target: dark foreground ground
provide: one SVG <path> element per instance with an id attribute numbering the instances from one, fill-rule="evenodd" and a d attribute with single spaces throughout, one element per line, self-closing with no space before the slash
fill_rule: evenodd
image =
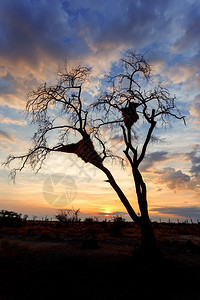
<path id="1" fill-rule="evenodd" d="M 200 273 L 200 240 L 198 230 L 186 234 L 162 229 L 157 230 L 158 245 L 165 258 L 157 263 L 146 264 L 136 255 L 139 244 L 139 235 L 127 234 L 128 229 L 117 236 L 109 233 L 98 235 L 98 228 L 89 229 L 86 236 L 78 234 L 70 235 L 66 234 L 65 238 L 53 238 L 48 234 L 35 235 L 29 230 L 27 235 L 14 234 L 8 231 L 2 231 L 0 241 L 0 299 L 92 299 L 196 299 L 200 299 L 200 287 L 199 283 Z M 98 240 L 98 247 L 93 249 L 83 248 L 83 240 L 89 236 L 96 236 Z"/>

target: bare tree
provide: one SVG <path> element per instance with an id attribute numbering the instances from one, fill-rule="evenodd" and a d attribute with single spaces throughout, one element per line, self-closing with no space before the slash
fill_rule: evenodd
<path id="1" fill-rule="evenodd" d="M 76 209 L 59 209 L 56 214 L 55 217 L 60 223 L 66 224 L 71 223 L 80 222 L 81 219 L 79 218 L 78 217 L 79 212 L 80 214 L 80 209 L 74 210 Z"/>
<path id="2" fill-rule="evenodd" d="M 10 155 L 4 164 L 8 166 L 14 161 L 19 160 L 19 165 L 11 170 L 11 176 L 14 181 L 17 172 L 22 170 L 28 164 L 34 171 L 39 171 L 48 155 L 54 152 L 74 153 L 86 163 L 90 163 L 105 173 L 107 177 L 106 181 L 110 184 L 117 194 L 133 221 L 137 223 L 141 229 L 142 239 L 141 248 L 146 253 L 152 253 L 156 251 L 156 241 L 148 213 L 146 185 L 139 170 L 139 167 L 145 157 L 148 145 L 153 137 L 152 133 L 158 121 L 169 123 L 171 117 L 184 120 L 175 105 L 175 97 L 171 97 L 169 91 L 160 84 L 153 89 L 145 90 L 144 84 L 148 85 L 152 72 L 151 67 L 144 58 L 144 56 L 127 50 L 121 60 L 122 66 L 122 72 L 113 77 L 109 77 L 108 86 L 105 90 L 92 105 L 88 105 L 82 100 L 81 96 L 82 90 L 91 72 L 91 68 L 79 66 L 70 70 L 65 69 L 58 72 L 58 82 L 54 85 L 48 86 L 46 83 L 28 94 L 26 109 L 27 114 L 31 119 L 33 123 L 37 124 L 38 128 L 32 139 L 33 145 L 29 152 L 20 156 L 14 156 Z M 115 180 L 109 169 L 104 165 L 104 160 L 108 158 L 120 158 L 123 164 L 124 159 L 117 154 L 114 154 L 108 149 L 107 144 L 103 137 L 102 131 L 104 127 L 121 131 L 125 147 L 124 151 L 125 157 L 132 170 L 140 212 L 140 216 L 138 216 L 127 198 Z M 134 125 L 141 117 L 148 125 L 148 129 L 140 151 L 139 150 L 136 143 L 137 135 Z M 49 141 L 51 136 L 53 136 L 53 141 Z M 96 117 L 95 109 L 98 113 L 98 117 Z M 78 141 L 73 143 L 75 137 Z"/>

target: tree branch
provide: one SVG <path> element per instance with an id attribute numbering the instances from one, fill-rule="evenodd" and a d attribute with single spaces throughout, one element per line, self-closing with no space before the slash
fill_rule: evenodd
<path id="1" fill-rule="evenodd" d="M 139 223 L 139 218 L 130 204 L 128 200 L 120 188 L 117 184 L 114 178 L 111 173 L 107 168 L 102 165 L 98 168 L 100 169 L 105 173 L 108 179 L 108 181 L 115 191 L 123 204 L 127 210 L 127 211 L 132 219 L 137 223 Z"/>
<path id="2" fill-rule="evenodd" d="M 137 166 L 138 167 L 140 163 L 141 163 L 145 156 L 146 150 L 151 138 L 152 133 L 155 127 L 156 123 L 154 120 L 155 110 L 152 110 L 151 123 L 151 125 L 148 131 L 145 142 L 144 142 L 140 156 L 138 159 L 136 164 Z"/>

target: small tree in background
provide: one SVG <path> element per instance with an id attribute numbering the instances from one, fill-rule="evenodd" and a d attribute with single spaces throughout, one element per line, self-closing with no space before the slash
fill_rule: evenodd
<path id="1" fill-rule="evenodd" d="M 80 222 L 80 218 L 78 216 L 80 212 L 80 209 L 75 210 L 73 209 L 74 210 L 65 209 L 61 209 L 59 210 L 58 210 L 56 215 L 55 216 L 56 219 L 62 224 L 72 223 L 76 222 Z"/>
<path id="2" fill-rule="evenodd" d="M 22 215 L 12 211 L 5 210 L 1 210 L 0 213 L 0 228 L 5 227 L 13 227 L 13 228 L 17 227 L 21 227 L 23 223 Z"/>
<path id="3" fill-rule="evenodd" d="M 38 128 L 32 139 L 34 145 L 26 154 L 18 156 L 10 155 L 4 165 L 9 166 L 11 162 L 18 160 L 20 165 L 12 169 L 10 174 L 13 180 L 17 171 L 21 171 L 27 164 L 35 171 L 39 171 L 47 157 L 53 152 L 59 152 L 75 154 L 85 162 L 93 165 L 105 174 L 108 182 L 115 191 L 132 219 L 140 226 L 142 239 L 141 248 L 145 254 L 157 252 L 156 242 L 148 212 L 147 197 L 147 188 L 139 168 L 144 159 L 149 144 L 153 137 L 152 134 L 158 120 L 168 124 L 171 117 L 184 120 L 175 105 L 175 97 L 171 96 L 168 90 L 160 84 L 152 89 L 144 89 L 148 84 L 152 71 L 151 67 L 143 56 L 127 50 L 121 60 L 122 72 L 108 79 L 108 86 L 105 90 L 92 105 L 88 105 L 82 98 L 82 90 L 91 72 L 91 68 L 78 66 L 70 70 L 66 68 L 58 72 L 58 82 L 54 85 L 44 84 L 28 94 L 26 109 L 27 115 Z M 108 137 L 104 138 L 105 128 L 108 130 L 117 129 L 119 134 L 122 133 L 124 145 L 124 152 L 127 163 L 131 166 L 140 212 L 139 217 L 127 198 L 115 180 L 111 172 L 105 165 L 105 160 L 109 158 L 117 158 L 124 164 L 124 158 L 117 153 L 112 153 L 108 147 Z M 141 118 L 146 125 L 147 133 L 139 150 L 137 140 L 138 136 L 135 125 Z M 73 139 L 79 140 L 72 143 Z M 95 109 L 98 115 L 94 114 Z"/>

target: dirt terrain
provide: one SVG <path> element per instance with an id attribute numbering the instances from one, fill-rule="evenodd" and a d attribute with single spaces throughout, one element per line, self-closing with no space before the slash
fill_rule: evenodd
<path id="1" fill-rule="evenodd" d="M 44 229 L 40 223 L 36 225 L 30 224 L 27 228 L 1 229 L 0 248 L 0 299 L 66 299 L 70 298 L 77 299 L 177 299 L 199 299 L 200 251 L 199 224 L 179 226 L 171 224 L 154 224 L 159 248 L 163 254 L 163 259 L 149 263 L 144 262 L 138 254 L 139 242 L 139 232 L 134 224 L 127 224 L 117 232 L 105 227 L 104 225 L 94 224 L 86 226 L 81 223 L 72 228 L 56 228 L 48 225 Z M 88 245 L 88 240 L 93 242 Z"/>

